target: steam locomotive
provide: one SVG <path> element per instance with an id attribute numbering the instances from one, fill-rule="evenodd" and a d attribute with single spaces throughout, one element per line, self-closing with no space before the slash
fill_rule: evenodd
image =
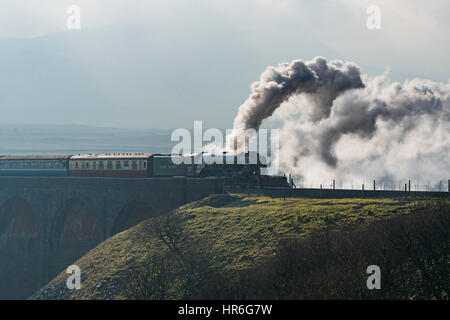
<path id="1" fill-rule="evenodd" d="M 225 177 L 228 183 L 244 183 L 259 184 L 269 180 L 268 176 L 261 175 L 261 168 L 266 167 L 265 158 L 257 153 L 249 153 L 233 154 L 226 153 L 215 155 L 204 153 L 182 154 L 178 155 L 164 154 L 136 153 L 83 154 L 73 155 L 16 156 L 0 156 L 0 176 L 62 176 L 95 177 L 166 177 L 175 176 L 198 177 L 218 176 Z"/>

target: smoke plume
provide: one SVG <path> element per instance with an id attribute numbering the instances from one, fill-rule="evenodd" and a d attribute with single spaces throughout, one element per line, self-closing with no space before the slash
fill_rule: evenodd
<path id="1" fill-rule="evenodd" d="M 306 181 L 319 183 L 324 180 L 337 179 L 359 183 L 365 180 L 378 179 L 394 184 L 403 179 L 429 179 L 435 182 L 442 179 L 448 179 L 450 168 L 450 83 L 439 83 L 429 80 L 415 79 L 400 83 L 389 83 L 387 73 L 372 78 L 360 74 L 359 67 L 352 62 L 328 61 L 319 57 L 311 61 L 304 62 L 299 60 L 267 68 L 258 81 L 252 84 L 250 96 L 240 108 L 234 122 L 233 132 L 228 138 L 228 143 L 248 129 L 259 129 L 263 120 L 271 117 L 282 121 L 280 132 L 280 148 L 277 155 L 282 171 L 295 174 Z"/>
<path id="2" fill-rule="evenodd" d="M 359 67 L 349 62 L 333 61 L 329 63 L 322 57 L 317 57 L 313 60 L 305 62 L 301 60 L 295 60 L 290 63 L 283 63 L 275 67 L 268 67 L 262 74 L 259 80 L 251 85 L 251 93 L 248 99 L 240 106 L 239 111 L 234 121 L 233 133 L 229 138 L 229 143 L 232 143 L 234 137 L 241 135 L 247 130 L 252 129 L 257 131 L 260 127 L 263 120 L 270 117 L 280 105 L 294 95 L 304 94 L 309 95 L 311 103 L 315 105 L 314 112 L 310 115 L 312 121 L 316 122 L 329 116 L 333 102 L 339 94 L 350 89 L 362 88 L 363 84 L 360 75 Z"/>

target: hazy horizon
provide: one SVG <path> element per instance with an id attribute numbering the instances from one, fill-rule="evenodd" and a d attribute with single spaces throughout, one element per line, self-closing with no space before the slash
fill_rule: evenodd
<path id="1" fill-rule="evenodd" d="M 167 153 L 171 151 L 172 143 L 170 140 L 171 133 L 171 129 L 148 129 L 126 128 L 98 127 L 86 125 L 51 125 L 29 124 L 4 124 L 0 123 L 0 155 L 34 155 L 57 154 L 114 153 L 130 152 L 161 153 Z"/>

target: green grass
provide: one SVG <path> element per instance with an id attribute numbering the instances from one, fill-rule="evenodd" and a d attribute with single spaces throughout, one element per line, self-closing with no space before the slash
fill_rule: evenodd
<path id="1" fill-rule="evenodd" d="M 233 195 L 215 195 L 179 208 L 174 214 L 185 217 L 185 227 L 193 238 L 199 238 L 210 243 L 223 254 L 218 261 L 220 268 L 238 269 L 247 267 L 274 252 L 278 241 L 283 238 L 298 238 L 320 228 L 331 225 L 338 228 L 358 224 L 362 225 L 378 219 L 385 219 L 397 214 L 409 213 L 412 203 L 389 199 L 315 199 L 291 198 L 285 199 L 255 196 Z M 166 247 L 152 235 L 144 232 L 144 225 L 150 221 L 146 221 L 105 241 L 74 263 L 80 267 L 82 272 L 82 288 L 71 292 L 67 298 L 76 299 L 87 299 L 122 298 L 120 279 L 124 279 L 129 267 L 141 263 L 148 254 L 161 253 Z M 62 273 L 42 289 L 44 290 L 54 287 L 64 288 L 68 274 Z"/>

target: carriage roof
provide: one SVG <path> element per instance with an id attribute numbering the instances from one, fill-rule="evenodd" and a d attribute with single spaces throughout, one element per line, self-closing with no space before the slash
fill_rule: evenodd
<path id="1" fill-rule="evenodd" d="M 27 160 L 64 160 L 68 159 L 71 155 L 41 155 L 37 156 L 31 155 L 16 155 L 12 156 L 0 156 L 0 160 Z"/>
<path id="2" fill-rule="evenodd" d="M 146 159 L 150 158 L 153 154 L 145 153 L 107 153 L 105 154 L 82 154 L 74 155 L 69 158 L 72 160 L 97 160 L 106 159 L 110 160 L 129 159 Z"/>

